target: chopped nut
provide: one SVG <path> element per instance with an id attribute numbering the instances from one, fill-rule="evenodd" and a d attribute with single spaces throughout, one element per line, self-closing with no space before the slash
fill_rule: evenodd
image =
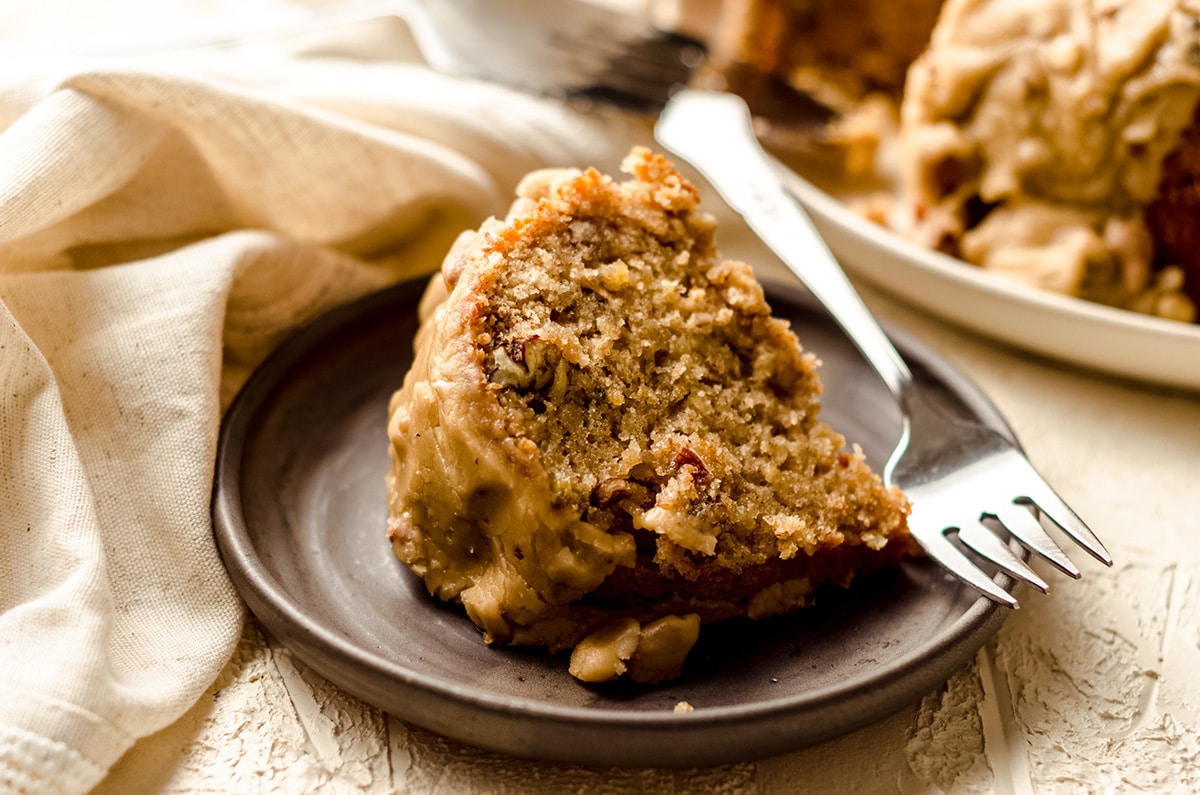
<path id="1" fill-rule="evenodd" d="M 524 389 L 542 390 L 553 382 L 565 365 L 561 359 L 557 348 L 534 335 L 528 338 L 509 341 L 492 349 L 490 381 L 501 385 Z"/>
<path id="2" fill-rule="evenodd" d="M 528 376 L 528 371 L 512 359 L 508 352 L 502 347 L 493 349 L 492 356 L 490 380 L 494 383 L 506 386 L 519 386 Z"/>
<path id="3" fill-rule="evenodd" d="M 627 671 L 627 662 L 636 649 L 640 638 L 641 625 L 633 618 L 618 618 L 591 634 L 577 645 L 571 655 L 569 669 L 570 674 L 584 682 L 605 682 L 619 677 Z"/>
<path id="4" fill-rule="evenodd" d="M 525 350 L 528 340 L 521 339 L 517 339 L 509 342 L 504 348 L 512 361 L 519 364 L 523 364 L 525 360 Z M 532 339 L 538 339 L 535 335 Z"/>
<path id="5" fill-rule="evenodd" d="M 644 683 L 654 683 L 674 678 L 680 675 L 686 657 L 698 639 L 701 622 L 698 614 L 668 615 L 642 626 L 638 643 L 628 662 L 628 675 L 634 681 Z"/>
<path id="6" fill-rule="evenodd" d="M 677 469 L 688 468 L 690 469 L 694 481 L 702 481 L 711 477 L 711 474 L 703 462 L 697 454 L 689 448 L 683 447 L 676 456 L 674 461 L 674 465 Z"/>
<path id="7" fill-rule="evenodd" d="M 633 484 L 628 480 L 621 478 L 609 478 L 600 482 L 593 490 L 591 497 L 592 504 L 598 507 L 604 508 L 629 497 L 632 493 Z"/>
<path id="8" fill-rule="evenodd" d="M 634 465 L 629 472 L 629 479 L 636 482 L 651 486 L 658 486 L 663 482 L 663 478 L 659 476 L 652 465 L 646 462 L 642 462 Z"/>
<path id="9" fill-rule="evenodd" d="M 603 509 L 612 507 L 621 503 L 625 503 L 645 508 L 653 504 L 654 493 L 646 484 L 623 478 L 607 478 L 599 483 L 593 490 L 590 499 L 593 506 Z"/>

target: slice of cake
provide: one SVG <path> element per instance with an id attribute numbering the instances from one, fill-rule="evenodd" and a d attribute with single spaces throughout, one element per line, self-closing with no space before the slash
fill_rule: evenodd
<path id="1" fill-rule="evenodd" d="M 637 681 L 658 681 L 678 675 L 702 623 L 742 616 L 761 618 L 804 607 L 822 582 L 846 587 L 855 575 L 894 563 L 917 550 L 906 529 L 907 501 L 897 489 L 885 489 L 857 451 L 818 418 L 820 386 L 814 355 L 803 351 L 786 322 L 773 317 L 749 265 L 719 259 L 714 242 L 714 221 L 697 211 L 698 193 L 664 158 L 637 148 L 623 165 L 633 178 L 620 183 L 593 170 L 538 172 L 524 180 L 510 214 L 460 238 L 431 288 L 433 308 L 418 333 L 414 365 L 390 405 L 389 535 L 396 553 L 440 599 L 459 602 L 489 642 L 573 649 L 571 673 L 596 682 L 626 675 Z"/>

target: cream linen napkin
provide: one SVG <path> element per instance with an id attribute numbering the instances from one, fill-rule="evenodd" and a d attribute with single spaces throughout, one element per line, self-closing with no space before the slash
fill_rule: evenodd
<path id="1" fill-rule="evenodd" d="M 219 673 L 239 637 L 243 609 L 225 574 L 212 537 L 209 510 L 220 415 L 248 373 L 291 329 L 331 307 L 399 279 L 432 271 L 457 231 L 505 208 L 519 176 L 536 166 L 593 164 L 612 169 L 640 128 L 635 121 L 577 115 L 559 105 L 432 73 L 417 64 L 238 53 L 135 61 L 73 62 L 19 59 L 0 62 L 0 770 L 0 792 L 86 792 L 134 742 L 179 718 Z"/>

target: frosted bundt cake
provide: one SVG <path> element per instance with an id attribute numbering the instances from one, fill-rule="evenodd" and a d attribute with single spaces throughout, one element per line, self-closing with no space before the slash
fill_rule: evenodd
<path id="1" fill-rule="evenodd" d="M 750 100 L 771 92 L 770 82 L 780 83 L 811 96 L 834 110 L 846 111 L 873 93 L 899 100 L 908 67 L 927 45 L 943 0 L 751 0 L 724 0 L 714 40 L 715 56 Z"/>
<path id="2" fill-rule="evenodd" d="M 718 259 L 712 218 L 697 211 L 698 192 L 662 157 L 637 148 L 623 165 L 633 178 L 620 183 L 593 170 L 540 172 L 527 177 L 508 216 L 460 237 L 430 290 L 444 296 L 419 329 L 414 365 L 390 403 L 389 535 L 396 553 L 439 598 L 459 602 L 489 642 L 572 649 L 571 673 L 598 682 L 626 674 L 638 682 L 676 677 L 702 623 L 742 616 L 760 618 L 804 607 L 822 582 L 846 586 L 856 574 L 892 564 L 916 551 L 906 527 L 907 503 L 900 491 L 885 489 L 858 452 L 818 418 L 820 387 L 814 356 L 802 350 L 786 323 L 773 317 L 749 265 Z"/>
<path id="3" fill-rule="evenodd" d="M 1126 1 L 1041 0 L 1032 2 L 948 0 L 927 49 L 911 68 L 901 109 L 902 204 L 896 227 L 923 244 L 1039 287 L 1145 313 L 1183 320 L 1192 320 L 1200 290 L 1200 189 L 1200 137 L 1195 130 L 1200 89 L 1200 8 L 1181 0 Z"/>

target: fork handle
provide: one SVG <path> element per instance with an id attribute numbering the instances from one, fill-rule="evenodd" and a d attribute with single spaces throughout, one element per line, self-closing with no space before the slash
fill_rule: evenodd
<path id="1" fill-rule="evenodd" d="M 742 98 L 722 92 L 685 89 L 675 94 L 665 107 L 656 124 L 654 134 L 659 143 L 697 169 L 828 311 L 874 368 L 898 402 L 907 404 L 913 377 L 910 370 L 863 301 L 806 213 L 783 187 L 772 158 L 762 148 L 753 131 L 750 113 Z"/>

